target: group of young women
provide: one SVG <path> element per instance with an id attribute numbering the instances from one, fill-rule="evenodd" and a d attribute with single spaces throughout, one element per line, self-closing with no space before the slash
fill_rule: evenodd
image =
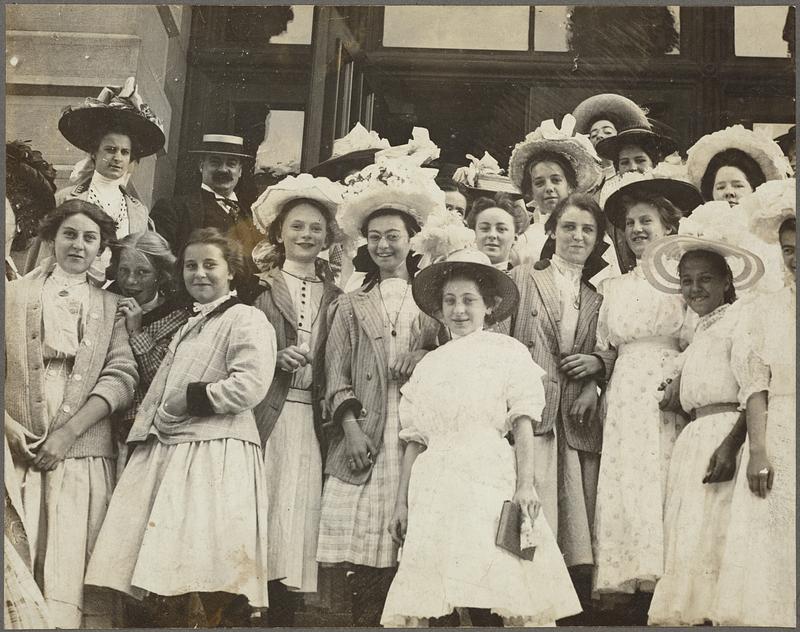
<path id="1" fill-rule="evenodd" d="M 115 627 L 146 611 L 149 626 L 187 625 L 193 607 L 209 626 L 245 625 L 252 611 L 266 611 L 270 626 L 292 625 L 302 595 L 319 591 L 321 567 L 345 569 L 353 626 L 552 625 L 558 620 L 590 622 L 608 608 L 641 609 L 650 625 L 793 625 L 795 616 L 794 467 L 795 182 L 777 145 L 741 127 L 703 137 L 690 151 L 687 164 L 663 160 L 670 143 L 655 133 L 637 106 L 615 95 L 599 95 L 556 126 L 549 120 L 514 147 L 508 177 L 480 172 L 464 186 L 434 181 L 428 145 L 410 143 L 406 151 L 357 151 L 341 160 L 344 184 L 311 174 L 288 176 L 265 191 L 253 206 L 254 223 L 265 236 L 258 248 L 260 293 L 247 305 L 236 295 L 245 271 L 241 246 L 215 229 L 197 229 L 175 258 L 166 239 L 147 229 L 119 237 L 119 224 L 96 202 L 71 198 L 57 206 L 40 222 L 40 266 L 6 285 L 6 441 L 15 467 L 6 473 L 6 542 L 25 554 L 6 562 L 6 621 L 63 627 Z M 519 536 L 533 559 L 495 544 L 505 500 L 519 508 Z M 346 294 L 324 256 L 336 246 L 358 263 L 360 286 Z M 92 268 L 109 251 L 106 290 L 93 283 Z M 599 154 L 609 157 L 616 175 L 605 175 Z M 597 131 L 611 127 L 616 135 L 601 141 Z"/>

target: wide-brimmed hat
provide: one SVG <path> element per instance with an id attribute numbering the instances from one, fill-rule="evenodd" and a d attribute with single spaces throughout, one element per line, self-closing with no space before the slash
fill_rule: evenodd
<path id="1" fill-rule="evenodd" d="M 787 154 L 789 149 L 795 144 L 796 140 L 796 126 L 792 125 L 787 132 L 781 135 L 777 136 L 774 140 L 779 146 L 784 153 Z"/>
<path id="2" fill-rule="evenodd" d="M 12 208 L 19 234 L 14 239 L 14 247 L 26 245 L 28 240 L 37 234 L 39 224 L 46 214 L 55 207 L 55 180 L 57 173 L 55 168 L 43 158 L 41 152 L 32 149 L 27 141 L 16 140 L 6 143 L 6 198 Z"/>
<path id="3" fill-rule="evenodd" d="M 138 92 L 134 77 L 129 77 L 121 87 L 105 87 L 96 98 L 87 98 L 81 106 L 68 106 L 63 110 L 58 123 L 59 130 L 70 143 L 81 150 L 91 153 L 97 149 L 96 144 L 103 130 L 119 128 L 132 138 L 140 153 L 137 158 L 148 156 L 157 152 L 164 146 L 165 136 L 162 123 L 147 104 L 143 102 Z"/>
<path id="4" fill-rule="evenodd" d="M 603 177 L 600 159 L 587 136 L 575 132 L 575 118 L 568 113 L 564 118 L 560 130 L 552 119 L 545 121 L 535 130 L 527 135 L 525 139 L 515 145 L 509 163 L 509 174 L 512 182 L 521 190 L 528 165 L 544 152 L 551 152 L 564 156 L 576 172 L 577 180 L 577 191 L 586 192 L 598 185 Z"/>
<path id="5" fill-rule="evenodd" d="M 740 202 L 737 211 L 744 213 L 748 219 L 749 230 L 758 237 L 767 243 L 774 244 L 779 243 L 779 230 L 782 223 L 787 219 L 796 217 L 796 178 L 792 178 L 784 180 L 775 180 L 766 182 L 758 187 L 753 193 L 744 197 Z"/>
<path id="6" fill-rule="evenodd" d="M 623 202 L 627 196 L 635 199 L 657 195 L 665 198 L 680 210 L 685 218 L 704 202 L 700 191 L 690 183 L 676 179 L 665 177 L 660 177 L 652 171 L 642 174 L 637 171 L 623 174 L 608 181 L 602 192 L 601 199 L 601 205 L 607 218 L 617 227 L 624 230 L 626 220 L 627 208 Z"/>
<path id="7" fill-rule="evenodd" d="M 203 134 L 201 146 L 195 149 L 189 151 L 189 153 L 196 154 L 210 154 L 234 156 L 242 158 L 254 158 L 251 154 L 246 153 L 244 149 L 244 139 L 240 136 L 221 134 Z"/>
<path id="8" fill-rule="evenodd" d="M 670 235 L 657 240 L 647 246 L 641 260 L 643 273 L 652 286 L 665 293 L 679 294 L 681 289 L 678 265 L 683 255 L 690 251 L 703 250 L 714 252 L 724 257 L 732 271 L 734 287 L 738 290 L 745 290 L 754 286 L 764 276 L 765 268 L 762 259 L 745 246 L 754 239 L 747 227 L 746 219 L 739 209 L 733 209 L 724 201 L 713 201 L 705 204 L 695 210 L 691 217 L 681 220 L 678 235 Z"/>
<path id="9" fill-rule="evenodd" d="M 609 120 L 614 124 L 618 132 L 631 128 L 649 129 L 651 126 L 643 109 L 633 101 L 619 94 L 603 93 L 587 98 L 578 105 L 572 113 L 576 120 L 576 131 L 581 134 L 589 134 L 592 124 L 598 120 Z"/>
<path id="10" fill-rule="evenodd" d="M 508 275 L 492 266 L 487 255 L 475 249 L 462 249 L 449 255 L 446 261 L 435 263 L 421 270 L 412 281 L 412 294 L 420 310 L 435 318 L 441 318 L 442 308 L 442 290 L 447 281 L 456 276 L 463 276 L 474 279 L 487 279 L 489 283 L 500 300 L 486 320 L 488 324 L 503 321 L 513 313 L 519 302 L 520 295 L 516 285 Z"/>
<path id="11" fill-rule="evenodd" d="M 331 157 L 308 170 L 313 176 L 322 176 L 340 182 L 352 169 L 360 170 L 374 162 L 375 154 L 379 151 L 390 147 L 389 141 L 380 137 L 377 132 L 367 130 L 359 121 L 347 135 L 334 141 Z"/>
<path id="12" fill-rule="evenodd" d="M 520 190 L 503 171 L 494 157 L 485 151 L 483 157 L 479 159 L 469 153 L 465 156 L 470 162 L 469 166 L 460 167 L 454 171 L 452 178 L 455 182 L 461 183 L 470 191 L 473 196 L 484 196 L 491 197 L 497 193 L 503 193 L 515 198 L 522 198 L 523 194 Z"/>
<path id="13" fill-rule="evenodd" d="M 756 161 L 767 180 L 786 179 L 791 173 L 791 167 L 780 146 L 765 133 L 759 130 L 755 131 L 747 129 L 741 125 L 736 125 L 704 136 L 687 150 L 687 171 L 691 182 L 699 188 L 711 160 L 718 154 L 728 149 L 738 149 Z"/>
<path id="14" fill-rule="evenodd" d="M 292 200 L 304 198 L 316 201 L 329 211 L 331 218 L 335 218 L 338 208 L 341 203 L 344 187 L 340 184 L 323 177 L 315 177 L 309 174 L 301 174 L 297 176 L 287 176 L 274 185 L 267 187 L 252 206 L 253 220 L 255 225 L 262 233 L 267 234 L 269 228 L 286 204 Z"/>
<path id="15" fill-rule="evenodd" d="M 638 146 L 647 152 L 655 156 L 654 161 L 657 162 L 677 150 L 677 144 L 671 138 L 656 133 L 648 129 L 636 128 L 621 131 L 615 136 L 603 139 L 597 144 L 595 148 L 599 156 L 617 163 L 620 152 L 625 146 Z"/>

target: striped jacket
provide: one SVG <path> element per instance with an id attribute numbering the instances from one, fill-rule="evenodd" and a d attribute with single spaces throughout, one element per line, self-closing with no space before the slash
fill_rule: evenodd
<path id="1" fill-rule="evenodd" d="M 261 276 L 262 293 L 256 297 L 253 306 L 265 314 L 275 330 L 277 347 L 279 351 L 291 345 L 297 344 L 297 318 L 289 290 L 280 269 L 274 268 Z M 334 283 L 325 282 L 324 291 L 320 305 L 319 330 L 316 337 L 315 348 L 310 351 L 315 361 L 312 364 L 312 396 L 315 431 L 324 455 L 324 444 L 322 434 L 322 412 L 321 401 L 325 396 L 325 345 L 327 337 L 328 322 L 325 316 L 333 300 L 342 293 Z M 254 412 L 263 447 L 270 435 L 282 411 L 292 380 L 292 374 L 276 369 L 274 378 L 267 394 L 263 401 L 255 407 Z"/>
<path id="2" fill-rule="evenodd" d="M 381 449 L 387 406 L 388 362 L 383 341 L 384 330 L 381 301 L 374 286 L 369 292 L 362 289 L 340 296 L 329 309 L 329 334 L 326 347 L 325 364 L 327 386 L 326 391 L 329 410 L 332 411 L 332 421 L 328 424 L 329 436 L 325 473 L 353 484 L 364 484 L 370 477 L 371 469 L 353 472 L 348 467 L 341 421 L 346 410 L 353 410 L 360 418 L 361 428 L 371 440 L 377 451 Z M 425 314 L 420 314 L 413 332 L 409 350 L 435 349 L 439 323 Z"/>
<path id="3" fill-rule="evenodd" d="M 113 416 L 122 412 L 132 403 L 138 380 L 137 368 L 123 319 L 115 316 L 119 297 L 106 291 L 90 286 L 84 329 L 58 413 L 48 424 L 44 396 L 45 381 L 41 334 L 42 325 L 41 296 L 46 274 L 37 274 L 6 284 L 6 360 L 5 409 L 8 414 L 39 438 L 67 423 L 92 394 L 106 400 Z M 111 417 L 101 420 L 81 434 L 66 454 L 66 458 L 97 457 L 113 457 L 115 451 Z"/>
<path id="4" fill-rule="evenodd" d="M 517 284 L 520 292 L 520 301 L 518 309 L 511 319 L 501 324 L 507 332 L 527 346 L 535 362 L 546 371 L 545 386 L 546 405 L 540 422 L 534 422 L 534 431 L 536 435 L 546 434 L 553 430 L 555 423 L 560 420 L 563 425 L 568 444 L 574 449 L 599 453 L 602 445 L 602 428 L 599 418 L 574 424 L 567 416 L 572 405 L 582 390 L 583 381 L 567 378 L 558 368 L 562 356 L 577 353 L 592 354 L 595 348 L 597 320 L 602 297 L 583 283 L 581 287 L 580 306 L 573 349 L 560 349 L 560 325 L 562 305 L 551 267 L 536 269 L 533 264 L 526 264 L 512 270 L 511 277 Z"/>

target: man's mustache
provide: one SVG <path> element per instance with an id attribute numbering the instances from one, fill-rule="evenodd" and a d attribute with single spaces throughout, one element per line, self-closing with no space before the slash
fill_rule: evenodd
<path id="1" fill-rule="evenodd" d="M 233 175 L 227 172 L 215 172 L 212 177 L 215 181 L 224 182 L 233 180 Z"/>

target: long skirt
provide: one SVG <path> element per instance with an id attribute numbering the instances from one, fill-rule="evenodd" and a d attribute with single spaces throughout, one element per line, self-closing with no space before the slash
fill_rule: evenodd
<path id="1" fill-rule="evenodd" d="M 152 437 L 135 449 L 117 487 L 87 571 L 86 583 L 115 589 L 140 599 L 149 593 L 165 596 L 173 596 L 196 592 L 222 592 L 245 595 L 253 607 L 267 607 L 267 554 L 268 502 L 261 447 L 233 438 L 165 445 Z"/>
<path id="2" fill-rule="evenodd" d="M 265 469 L 270 507 L 269 518 L 269 580 L 279 579 L 290 589 L 302 592 L 316 592 L 318 569 L 316 558 L 318 540 L 322 486 L 322 465 L 319 444 L 314 429 L 313 410 L 311 404 L 291 401 L 293 389 L 265 446 Z"/>
<path id="3" fill-rule="evenodd" d="M 29 629 L 50 628 L 54 627 L 49 618 L 43 597 L 29 569 L 16 549 L 7 536 L 4 539 L 4 629 Z"/>

